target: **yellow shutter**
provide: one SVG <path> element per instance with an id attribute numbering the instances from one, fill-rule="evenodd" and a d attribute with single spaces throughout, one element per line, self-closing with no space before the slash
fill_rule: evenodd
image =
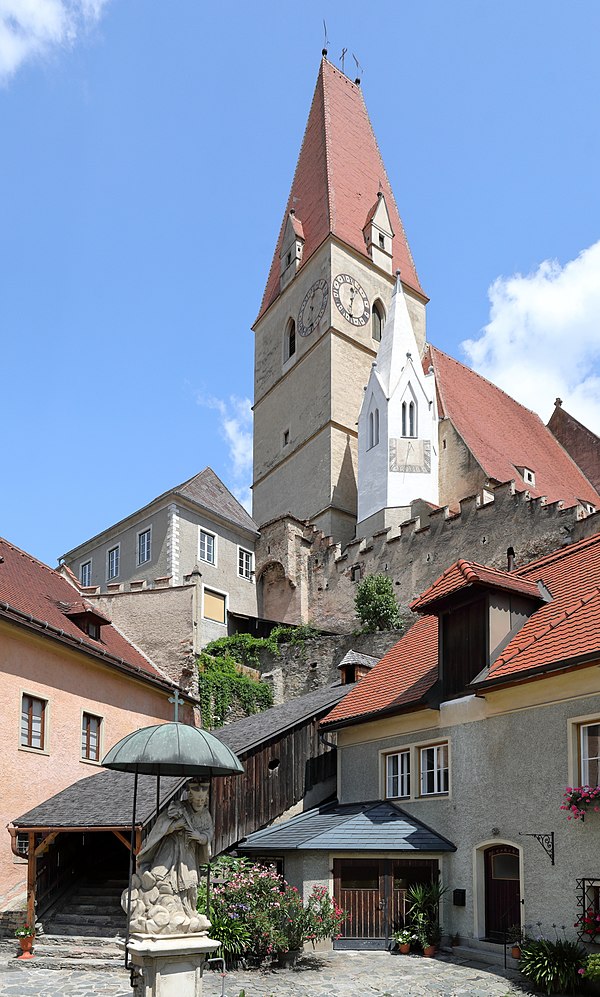
<path id="1" fill-rule="evenodd" d="M 205 589 L 204 592 L 204 618 L 212 620 L 221 623 L 225 624 L 225 596 L 221 594 Z"/>

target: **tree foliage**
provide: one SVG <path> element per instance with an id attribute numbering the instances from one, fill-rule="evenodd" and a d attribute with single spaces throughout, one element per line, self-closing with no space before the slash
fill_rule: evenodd
<path id="1" fill-rule="evenodd" d="M 392 580 L 386 575 L 380 574 L 366 576 L 358 585 L 355 601 L 355 609 L 365 631 L 401 629 L 402 624 L 400 612 L 394 593 Z"/>

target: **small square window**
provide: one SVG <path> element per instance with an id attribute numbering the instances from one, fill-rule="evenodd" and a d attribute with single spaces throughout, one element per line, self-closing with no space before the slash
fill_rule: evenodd
<path id="1" fill-rule="evenodd" d="M 200 534 L 199 553 L 200 559 L 211 564 L 215 564 L 215 536 L 212 534 L 203 530 L 200 530 Z"/>
<path id="2" fill-rule="evenodd" d="M 148 562 L 151 560 L 151 527 L 138 534 L 138 566 Z"/>
<path id="3" fill-rule="evenodd" d="M 253 553 L 242 548 L 238 548 L 238 573 L 240 577 L 247 579 L 251 579 L 253 574 Z"/>
<path id="4" fill-rule="evenodd" d="M 108 580 L 118 577 L 120 569 L 120 547 L 118 545 L 108 551 L 107 560 L 107 576 Z"/>
<path id="5" fill-rule="evenodd" d="M 89 560 L 81 564 L 80 569 L 80 582 L 83 587 L 91 586 L 91 580 L 92 562 L 93 561 Z"/>
<path id="6" fill-rule="evenodd" d="M 283 433 L 283 446 L 285 447 L 289 445 L 290 437 L 290 433 L 289 429 L 285 429 Z"/>
<path id="7" fill-rule="evenodd" d="M 385 238 L 383 234 L 379 234 L 379 246 L 381 249 L 385 249 Z"/>
<path id="8" fill-rule="evenodd" d="M 82 759 L 96 761 L 100 761 L 100 736 L 102 720 L 100 717 L 84 712 L 82 716 L 82 732 L 81 755 Z"/>
<path id="9" fill-rule="evenodd" d="M 46 708 L 47 701 L 28 695 L 22 695 L 20 742 L 21 746 L 40 750 L 44 750 L 45 744 Z"/>

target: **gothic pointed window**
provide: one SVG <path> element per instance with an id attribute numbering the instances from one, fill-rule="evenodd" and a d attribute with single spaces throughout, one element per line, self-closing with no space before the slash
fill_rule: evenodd
<path id="1" fill-rule="evenodd" d="M 379 443 L 380 428 L 379 411 L 377 407 L 369 413 L 368 422 L 368 444 L 367 449 L 371 449 Z"/>
<path id="2" fill-rule="evenodd" d="M 372 339 L 377 342 L 381 341 L 385 319 L 383 307 L 379 301 L 373 303 L 372 314 Z"/>
<path id="3" fill-rule="evenodd" d="M 374 429 L 374 419 L 373 412 L 370 412 L 368 418 L 368 449 L 371 449 L 373 447 Z"/>
<path id="4" fill-rule="evenodd" d="M 411 390 L 409 386 L 410 399 L 402 402 L 401 412 L 402 432 L 402 437 L 415 438 L 417 435 L 417 405 L 412 396 Z"/>
<path id="5" fill-rule="evenodd" d="M 289 359 L 296 353 L 296 328 L 294 320 L 290 319 L 286 326 L 284 346 L 284 361 Z"/>

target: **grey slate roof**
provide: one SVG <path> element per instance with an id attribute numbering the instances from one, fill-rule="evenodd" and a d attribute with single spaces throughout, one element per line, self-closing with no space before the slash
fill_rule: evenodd
<path id="1" fill-rule="evenodd" d="M 204 470 L 174 489 L 174 494 L 178 494 L 223 518 L 256 534 L 258 531 L 256 523 L 210 467 L 206 467 Z"/>
<path id="2" fill-rule="evenodd" d="M 134 779 L 132 774 L 106 770 L 80 780 L 13 821 L 16 827 L 131 827 Z M 156 777 L 139 775 L 136 814 L 136 824 L 145 824 L 154 816 L 156 807 Z M 170 797 L 185 780 L 175 777 L 163 777 L 160 782 L 161 794 L 161 803 Z"/>
<path id="3" fill-rule="evenodd" d="M 211 732 L 236 753 L 247 751 L 259 744 L 274 738 L 314 716 L 318 717 L 329 711 L 354 686 L 338 684 L 321 688 L 263 712 L 247 717 Z"/>
<path id="4" fill-rule="evenodd" d="M 256 832 L 248 836 L 239 846 L 241 851 L 257 852 L 282 851 L 304 849 L 308 850 L 397 851 L 444 852 L 456 850 L 456 846 L 390 801 L 376 801 L 372 802 L 341 805 L 337 803 L 327 804 L 297 816 L 287 821 Z"/>
<path id="5" fill-rule="evenodd" d="M 373 668 L 381 658 L 358 652 L 351 649 L 346 654 L 340 662 L 337 667 L 341 668 L 347 665 L 362 665 L 369 668 Z"/>

